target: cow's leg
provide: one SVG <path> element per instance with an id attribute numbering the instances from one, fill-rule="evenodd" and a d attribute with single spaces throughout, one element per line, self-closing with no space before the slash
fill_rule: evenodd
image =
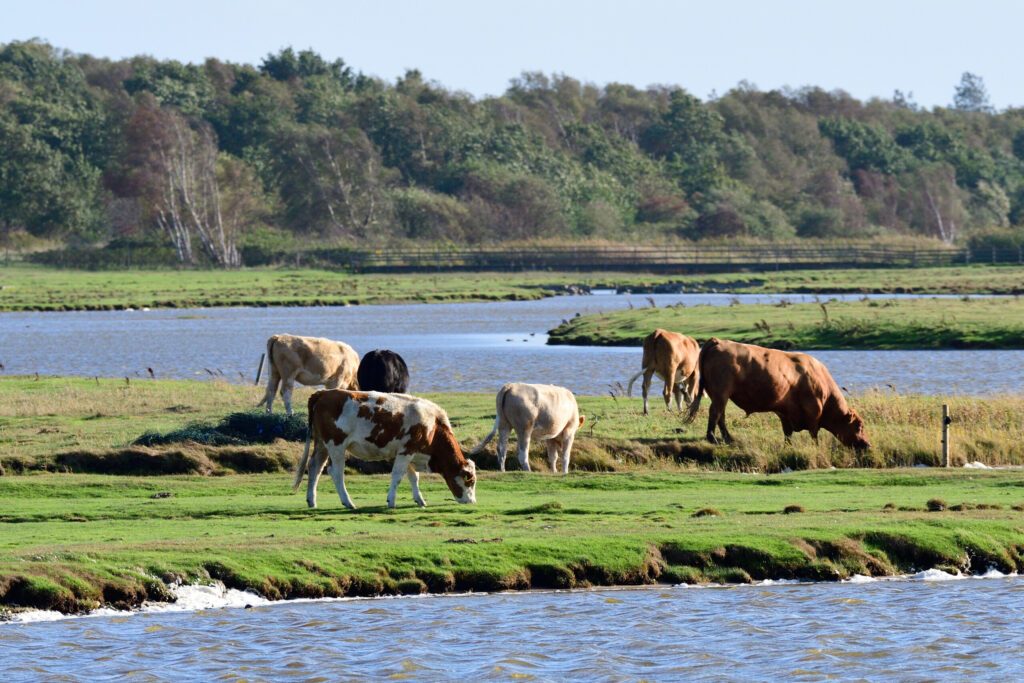
<path id="1" fill-rule="evenodd" d="M 292 405 L 292 394 L 294 387 L 294 377 L 287 377 L 282 380 L 281 394 L 285 407 L 286 413 L 289 417 L 293 414 Z"/>
<path id="2" fill-rule="evenodd" d="M 643 408 L 643 414 L 648 416 L 648 398 L 654 372 L 653 367 L 644 371 L 642 386 Z"/>
<path id="3" fill-rule="evenodd" d="M 272 413 L 272 405 L 281 381 L 281 377 L 276 367 L 271 363 L 270 374 L 268 378 L 268 382 L 264 399 L 267 413 Z"/>
<path id="4" fill-rule="evenodd" d="M 531 471 L 529 460 L 529 453 L 530 439 L 533 427 L 532 423 L 524 426 L 522 430 L 516 428 L 517 440 L 517 452 L 518 458 L 521 468 L 525 471 Z"/>
<path id="5" fill-rule="evenodd" d="M 320 444 L 315 442 L 312 446 L 312 451 L 308 465 L 307 478 L 307 504 L 309 508 L 317 508 L 317 485 L 322 472 L 324 463 L 327 457 L 324 447 Z"/>
<path id="6" fill-rule="evenodd" d="M 547 455 L 550 468 L 552 472 L 556 472 L 557 459 L 562 445 L 560 439 L 552 438 L 547 440 L 546 439 Z"/>
<path id="7" fill-rule="evenodd" d="M 387 497 L 387 507 L 393 509 L 396 505 L 396 494 L 397 488 L 402 478 L 410 467 L 412 462 L 412 456 L 408 455 L 398 455 L 394 461 L 390 485 Z"/>
<path id="8" fill-rule="evenodd" d="M 330 473 L 341 501 L 344 506 L 349 509 L 357 509 L 352 501 L 345 485 L 345 452 L 347 444 L 344 443 L 337 446 L 329 446 L 328 449 L 331 461 Z"/>
<path id="9" fill-rule="evenodd" d="M 497 455 L 499 470 L 503 472 L 505 471 L 505 463 L 507 452 L 510 428 L 508 424 L 503 422 L 499 427 L 497 450 Z"/>
<path id="10" fill-rule="evenodd" d="M 671 398 L 675 390 L 676 369 L 672 368 L 665 376 L 665 383 L 663 389 L 663 396 L 667 411 L 671 409 Z"/>
<path id="11" fill-rule="evenodd" d="M 683 408 L 682 402 L 683 404 L 684 385 L 682 381 L 678 381 L 674 387 L 674 395 L 675 403 L 679 412 L 682 412 Z M 689 402 L 687 400 L 687 405 Z"/>
<path id="12" fill-rule="evenodd" d="M 714 444 L 719 443 L 714 434 L 716 426 L 720 429 L 723 439 L 727 443 L 732 443 L 732 438 L 728 431 L 725 422 L 725 414 L 726 402 L 712 399 L 711 405 L 709 409 L 709 416 L 706 437 L 708 441 Z"/>
<path id="13" fill-rule="evenodd" d="M 575 432 L 563 435 L 562 442 L 562 474 L 567 474 L 568 472 L 571 454 L 571 450 L 574 442 Z"/>
<path id="14" fill-rule="evenodd" d="M 699 382 L 699 374 L 696 369 L 685 379 L 685 399 L 687 405 L 691 404 L 696 398 Z"/>
<path id="15" fill-rule="evenodd" d="M 412 488 L 414 500 L 418 506 L 422 507 L 427 506 L 419 488 L 419 474 L 414 465 L 410 463 L 407 472 L 407 477 Z"/>

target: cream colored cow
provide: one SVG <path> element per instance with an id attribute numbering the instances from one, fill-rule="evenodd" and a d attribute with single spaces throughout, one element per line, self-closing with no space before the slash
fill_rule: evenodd
<path id="1" fill-rule="evenodd" d="M 557 456 L 562 456 L 561 470 L 563 474 L 568 472 L 571 450 L 576 432 L 584 422 L 585 418 L 580 416 L 575 398 L 569 390 L 560 386 L 516 383 L 508 383 L 501 388 L 496 397 L 496 416 L 493 430 L 471 451 L 470 455 L 480 453 L 497 432 L 499 436 L 497 448 L 499 468 L 504 472 L 508 437 L 512 428 L 516 432 L 518 444 L 518 460 L 523 470 L 530 471 L 528 456 L 531 437 L 546 440 L 548 461 L 552 471 L 556 471 Z"/>
<path id="2" fill-rule="evenodd" d="M 270 369 L 265 397 L 258 405 L 265 405 L 268 413 L 272 412 L 272 404 L 279 387 L 287 414 L 292 415 L 291 397 L 295 382 L 308 386 L 322 385 L 329 389 L 358 389 L 356 375 L 360 360 L 355 350 L 347 344 L 327 339 L 279 334 L 268 338 L 266 354 Z"/>

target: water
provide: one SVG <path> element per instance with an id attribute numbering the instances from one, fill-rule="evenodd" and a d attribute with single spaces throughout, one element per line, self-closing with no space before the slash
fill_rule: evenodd
<path id="1" fill-rule="evenodd" d="M 1024 674 L 1024 634 L 1019 625 L 1024 608 L 1024 579 L 1005 578 L 951 581 L 880 581 L 868 583 L 763 585 L 713 588 L 663 588 L 562 593 L 536 593 L 273 604 L 254 608 L 96 617 L 47 623 L 0 625 L 0 666 L 5 681 L 55 680 L 205 680 L 243 678 L 251 680 L 352 680 L 406 678 L 417 680 L 531 679 L 536 680 L 821 680 L 825 678 L 892 680 L 1019 680 Z"/>
<path id="2" fill-rule="evenodd" d="M 390 348 L 402 354 L 410 366 L 412 392 L 494 391 L 506 381 L 554 383 L 585 395 L 603 395 L 617 382 L 625 383 L 640 367 L 640 350 L 635 348 L 546 347 L 546 331 L 575 315 L 646 306 L 650 297 L 660 307 L 673 304 L 727 306 L 730 302 L 757 303 L 814 301 L 818 297 L 795 295 L 727 295 L 723 294 L 558 296 L 537 301 L 352 307 L 258 308 L 0 314 L 0 360 L 8 374 L 46 374 L 115 377 L 145 377 L 151 367 L 158 378 L 208 378 L 222 376 L 233 382 L 251 382 L 268 335 L 283 332 L 345 340 L 362 353 L 375 348 Z M 891 384 L 900 393 L 978 394 L 1016 392 L 1024 385 L 1024 351 L 815 351 L 840 384 L 854 391 Z"/>

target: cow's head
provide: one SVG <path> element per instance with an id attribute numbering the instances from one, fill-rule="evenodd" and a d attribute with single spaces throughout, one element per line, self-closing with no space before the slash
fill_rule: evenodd
<path id="1" fill-rule="evenodd" d="M 870 447 L 870 443 L 867 439 L 864 427 L 864 422 L 852 407 L 848 413 L 843 416 L 835 433 L 837 437 L 843 445 L 858 451 L 867 451 Z"/>
<path id="2" fill-rule="evenodd" d="M 475 484 L 476 486 L 476 469 L 475 462 L 470 459 L 464 459 L 462 466 L 455 470 L 453 476 L 445 476 L 446 482 L 457 501 L 461 503 L 476 503 Z"/>

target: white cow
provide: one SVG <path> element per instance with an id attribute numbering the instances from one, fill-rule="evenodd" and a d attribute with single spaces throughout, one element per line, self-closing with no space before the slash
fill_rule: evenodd
<path id="1" fill-rule="evenodd" d="M 531 436 L 545 440 L 550 468 L 554 473 L 558 456 L 562 457 L 562 474 L 568 473 L 572 445 L 577 431 L 586 419 L 580 415 L 575 397 L 568 389 L 559 386 L 517 383 L 508 383 L 501 388 L 496 397 L 496 416 L 493 430 L 470 452 L 470 456 L 480 452 L 497 432 L 499 436 L 497 451 L 499 467 L 504 472 L 509 433 L 513 428 L 517 434 L 519 463 L 524 470 L 530 471 L 528 455 Z"/>

